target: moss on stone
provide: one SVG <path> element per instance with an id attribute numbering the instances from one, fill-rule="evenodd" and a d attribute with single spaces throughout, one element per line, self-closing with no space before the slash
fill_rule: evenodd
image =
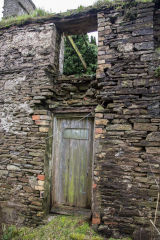
<path id="1" fill-rule="evenodd" d="M 159 54 L 160 54 L 160 47 L 159 47 L 155 49 L 155 52 Z"/>
<path id="2" fill-rule="evenodd" d="M 155 75 L 158 79 L 160 76 L 160 66 L 156 68 L 155 73 Z"/>
<path id="3" fill-rule="evenodd" d="M 103 112 L 104 110 L 103 106 L 99 105 L 98 105 L 95 110 L 95 112 Z"/>

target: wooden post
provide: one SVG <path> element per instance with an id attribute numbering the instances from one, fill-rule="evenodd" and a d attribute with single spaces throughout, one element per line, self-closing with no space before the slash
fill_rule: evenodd
<path id="1" fill-rule="evenodd" d="M 67 36 L 67 37 L 71 44 L 73 48 L 77 54 L 81 61 L 85 70 L 87 70 L 87 66 L 85 61 L 82 56 L 78 48 L 74 42 L 71 36 Z"/>

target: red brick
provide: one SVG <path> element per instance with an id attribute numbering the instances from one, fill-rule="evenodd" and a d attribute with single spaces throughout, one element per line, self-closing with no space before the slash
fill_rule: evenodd
<path id="1" fill-rule="evenodd" d="M 95 131 L 98 135 L 99 134 L 103 133 L 103 129 L 101 128 L 96 128 Z"/>
<path id="2" fill-rule="evenodd" d="M 45 175 L 39 175 L 37 176 L 38 180 L 44 181 L 45 179 Z"/>
<path id="3" fill-rule="evenodd" d="M 47 126 L 49 125 L 49 121 L 43 120 L 37 120 L 35 121 L 36 125 L 40 125 Z"/>
<path id="4" fill-rule="evenodd" d="M 40 120 L 40 116 L 38 115 L 32 115 L 32 120 Z"/>
<path id="5" fill-rule="evenodd" d="M 94 212 L 93 215 L 94 218 L 100 218 L 100 213 Z"/>
<path id="6" fill-rule="evenodd" d="M 99 218 L 94 218 L 93 216 L 92 220 L 92 224 L 100 224 L 100 218 L 98 217 Z"/>

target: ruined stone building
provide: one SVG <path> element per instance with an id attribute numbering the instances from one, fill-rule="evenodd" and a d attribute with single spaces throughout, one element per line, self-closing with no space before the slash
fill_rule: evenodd
<path id="1" fill-rule="evenodd" d="M 0 35 L 0 215 L 1 221 L 5 223 L 25 224 L 34 226 L 42 222 L 44 216 L 49 213 L 74 212 L 80 212 L 91 215 L 92 223 L 107 236 L 127 235 L 132 236 L 141 231 L 150 239 L 153 232 L 150 220 L 154 220 L 157 200 L 160 170 L 160 52 L 160 2 L 156 2 L 136 3 L 127 3 L 120 5 L 106 5 L 74 13 L 67 16 L 50 16 L 27 21 L 19 25 L 14 24 L 6 27 L 1 24 Z M 60 64 L 59 58 L 62 34 L 69 35 L 86 33 L 98 29 L 98 64 L 96 76 L 64 76 L 59 74 Z M 160 228 L 159 209 L 156 218 L 156 227 Z"/>
<path id="2" fill-rule="evenodd" d="M 3 17 L 6 18 L 11 16 L 15 16 L 20 15 L 28 14 L 34 11 L 36 8 L 33 2 L 31 1 L 33 0 L 5 0 L 4 2 L 4 6 Z"/>

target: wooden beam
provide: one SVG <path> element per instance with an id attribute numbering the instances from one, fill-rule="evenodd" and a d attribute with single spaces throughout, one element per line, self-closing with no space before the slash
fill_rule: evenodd
<path id="1" fill-rule="evenodd" d="M 87 48 L 88 46 L 89 48 L 89 44 L 86 40 L 84 34 L 82 36 L 85 44 Z"/>
<path id="2" fill-rule="evenodd" d="M 87 70 L 87 66 L 85 61 L 82 56 L 78 48 L 74 42 L 71 36 L 67 36 L 67 37 L 71 44 L 76 53 L 80 59 L 85 70 Z"/>

